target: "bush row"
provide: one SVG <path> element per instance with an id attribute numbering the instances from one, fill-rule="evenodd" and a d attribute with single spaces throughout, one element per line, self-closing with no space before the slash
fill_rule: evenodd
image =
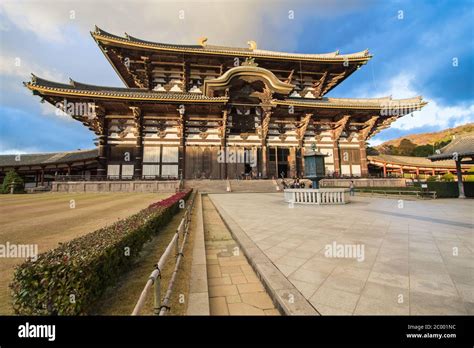
<path id="1" fill-rule="evenodd" d="M 127 218 L 83 236 L 62 244 L 57 248 L 39 255 L 36 261 L 28 260 L 16 268 L 13 281 L 10 286 L 13 293 L 13 306 L 15 313 L 25 315 L 76 315 L 87 314 L 108 287 L 115 284 L 122 273 L 129 268 L 140 252 L 144 243 L 160 230 L 173 216 L 179 208 L 180 200 L 187 200 L 192 190 L 185 192 L 179 192 L 168 198 L 152 205 Z"/>
<path id="2" fill-rule="evenodd" d="M 437 198 L 458 198 L 459 194 L 458 182 L 428 182 L 428 190 L 432 191 L 436 191 L 437 195 Z M 466 197 L 474 197 L 474 182 L 467 182 L 463 182 L 464 190 Z"/>

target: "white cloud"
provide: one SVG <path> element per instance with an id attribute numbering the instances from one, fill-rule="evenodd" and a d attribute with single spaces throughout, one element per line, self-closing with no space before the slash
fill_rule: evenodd
<path id="1" fill-rule="evenodd" d="M 133 36 L 153 41 L 194 44 L 200 36 L 208 36 L 208 44 L 218 44 L 240 46 L 246 46 L 247 41 L 256 40 L 260 48 L 276 48 L 288 50 L 294 49 L 297 45 L 295 38 L 304 30 L 304 18 L 308 16 L 335 17 L 368 5 L 360 0 L 354 0 L 342 7 L 324 0 L 273 1 L 269 0 L 198 0 L 192 1 L 156 0 L 75 0 L 65 1 L 49 0 L 33 1 L 3 0 L 0 4 L 0 13 L 21 30 L 31 32 L 43 40 L 51 42 L 66 42 L 70 40 L 71 31 L 66 29 L 75 28 L 79 34 L 88 36 L 88 32 L 96 25 L 107 31 L 119 35 L 126 31 Z M 295 18 L 290 18 L 290 10 Z"/>
<path id="2" fill-rule="evenodd" d="M 120 35 L 125 31 L 132 35 L 152 40 L 170 42 L 196 43 L 199 36 L 209 36 L 209 44 L 218 43 L 245 45 L 248 40 L 262 38 L 268 31 L 271 37 L 275 33 L 267 30 L 270 28 L 263 28 L 261 19 L 264 14 L 268 15 L 277 14 L 281 5 L 277 2 L 271 5 L 267 2 L 241 1 L 202 1 L 186 2 L 161 0 L 121 1 L 104 0 L 99 2 L 83 1 L 6 1 L 2 2 L 0 10 L 19 30 L 30 31 L 45 41 L 69 41 L 67 27 L 76 27 L 82 35 L 86 35 L 96 24 L 105 30 Z M 288 38 L 288 31 L 292 30 L 281 30 L 282 39 Z M 289 18 L 284 18 L 285 12 L 280 11 L 281 21 Z"/>
<path id="3" fill-rule="evenodd" d="M 429 103 L 419 111 L 412 113 L 413 117 L 409 115 L 400 118 L 390 125 L 393 128 L 405 131 L 417 128 L 426 127 L 436 127 L 441 130 L 449 127 L 463 124 L 474 121 L 474 104 L 466 104 L 461 103 L 448 106 L 440 103 L 428 97 L 423 98 Z M 370 98 L 373 97 L 387 96 L 391 95 L 395 99 L 408 98 L 423 95 L 423 91 L 417 90 L 413 87 L 413 83 L 416 79 L 415 75 L 405 72 L 395 76 L 385 84 L 386 88 L 380 93 L 375 93 L 367 91 L 362 92 L 358 97 Z"/>
<path id="4" fill-rule="evenodd" d="M 0 76 L 19 77 L 25 80 L 29 80 L 33 71 L 39 76 L 47 79 L 60 81 L 64 79 L 64 76 L 60 73 L 54 70 L 52 71 L 41 66 L 27 59 L 20 57 L 8 56 L 2 55 L 0 58 Z"/>
<path id="5" fill-rule="evenodd" d="M 37 153 L 40 151 L 37 147 L 28 147 L 18 148 L 10 146 L 10 145 L 3 141 L 0 141 L 0 155 L 5 155 L 9 154 L 16 155 L 20 154 Z"/>

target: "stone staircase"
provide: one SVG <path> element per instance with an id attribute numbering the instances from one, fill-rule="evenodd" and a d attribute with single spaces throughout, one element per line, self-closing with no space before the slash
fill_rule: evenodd
<path id="1" fill-rule="evenodd" d="M 184 188 L 187 189 L 191 188 L 199 190 L 199 192 L 204 193 L 223 193 L 227 192 L 227 180 L 216 180 L 203 179 L 199 180 L 184 180 Z"/>
<path id="2" fill-rule="evenodd" d="M 230 180 L 231 192 L 249 192 L 268 193 L 272 193 L 279 192 L 276 187 L 276 183 L 272 180 Z"/>
<path id="3" fill-rule="evenodd" d="M 277 190 L 277 183 L 273 180 L 185 180 L 184 185 L 185 188 L 190 188 L 197 189 L 201 192 L 212 193 L 224 193 L 228 192 L 228 186 L 230 186 L 230 192 L 242 192 L 269 193 L 282 192 Z"/>

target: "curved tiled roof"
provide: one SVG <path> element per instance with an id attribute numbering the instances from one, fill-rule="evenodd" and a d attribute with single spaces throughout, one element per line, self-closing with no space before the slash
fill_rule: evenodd
<path id="1" fill-rule="evenodd" d="M 85 161 L 98 159 L 98 149 L 93 149 L 91 150 L 83 150 L 63 152 L 53 153 L 24 154 L 18 155 L 0 155 L 0 167 L 15 167 L 26 166 L 41 165 L 62 164 Z"/>
<path id="2" fill-rule="evenodd" d="M 441 153 L 429 157 L 430 160 L 434 161 L 438 161 L 448 159 L 452 159 L 455 153 L 459 156 L 463 157 L 464 156 L 474 156 L 474 133 L 470 133 L 462 135 L 457 135 L 456 138 L 447 145 L 441 149 Z"/>
<path id="3" fill-rule="evenodd" d="M 422 100 L 421 96 L 403 99 L 392 99 L 390 95 L 389 97 L 377 98 L 323 98 L 319 99 L 297 98 L 287 98 L 283 100 L 278 100 L 274 103 L 281 105 L 287 105 L 317 107 L 330 107 L 334 106 L 348 108 L 378 109 L 387 107 L 395 109 L 400 108 L 416 109 L 422 107 L 428 103 Z M 407 113 L 412 111 L 408 110 Z"/>
<path id="4" fill-rule="evenodd" d="M 427 158 L 423 157 L 404 156 L 380 154 L 373 156 L 367 156 L 369 163 L 379 162 L 396 165 L 400 165 L 417 167 L 440 168 L 451 168 L 453 169 L 457 166 L 453 160 L 444 160 L 437 163 L 434 163 Z"/>
<path id="5" fill-rule="evenodd" d="M 46 94 L 87 96 L 98 98 L 115 98 L 147 100 L 152 101 L 215 102 L 224 103 L 228 101 L 228 97 L 208 97 L 200 93 L 180 92 L 166 92 L 150 91 L 145 89 L 110 87 L 90 85 L 70 80 L 70 84 L 49 81 L 33 75 L 32 81 L 24 84 L 31 90 L 36 90 Z M 362 99 L 338 98 L 307 99 L 305 98 L 288 98 L 281 100 L 276 99 L 271 102 L 275 105 L 289 105 L 322 108 L 380 109 L 387 106 L 403 108 L 408 108 L 407 113 L 415 109 L 423 107 L 426 103 L 421 97 L 417 97 L 404 99 L 393 99 L 389 96 L 384 98 Z"/>
<path id="6" fill-rule="evenodd" d="M 339 54 L 339 51 L 329 53 L 317 54 L 292 53 L 264 50 L 247 48 L 210 45 L 190 45 L 170 44 L 148 41 L 136 38 L 125 33 L 125 37 L 118 36 L 107 32 L 97 27 L 94 32 L 90 33 L 97 42 L 111 42 L 132 47 L 167 51 L 184 52 L 207 54 L 217 54 L 231 56 L 241 56 L 279 59 L 294 60 L 303 60 L 327 62 L 360 61 L 365 62 L 372 58 L 367 50 L 350 54 Z"/>
<path id="7" fill-rule="evenodd" d="M 32 80 L 23 84 L 32 91 L 39 91 L 44 93 L 70 95 L 82 96 L 86 97 L 105 98 L 134 99 L 156 101 L 172 101 L 211 102 L 225 102 L 229 99 L 226 97 L 208 97 L 202 94 L 186 92 L 169 92 L 151 91 L 146 89 L 132 88 L 108 87 L 91 85 L 77 82 L 70 79 L 70 84 L 66 84 L 47 80 L 33 75 Z"/>

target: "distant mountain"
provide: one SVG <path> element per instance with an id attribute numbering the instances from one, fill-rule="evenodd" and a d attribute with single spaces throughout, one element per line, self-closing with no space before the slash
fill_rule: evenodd
<path id="1" fill-rule="evenodd" d="M 437 132 L 414 134 L 387 141 L 379 145 L 374 147 L 375 151 L 382 154 L 425 157 L 433 154 L 435 150 L 447 145 L 453 138 L 453 136 L 469 133 L 474 133 L 474 123 L 469 123 L 464 125 Z"/>

